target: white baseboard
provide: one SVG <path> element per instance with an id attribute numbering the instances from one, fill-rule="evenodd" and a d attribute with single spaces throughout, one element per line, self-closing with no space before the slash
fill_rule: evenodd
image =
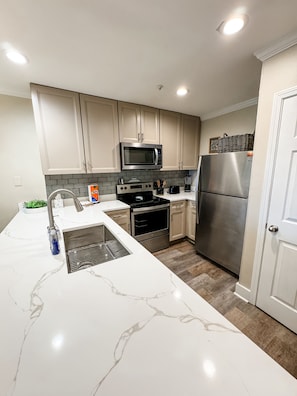
<path id="1" fill-rule="evenodd" d="M 238 282 L 237 281 L 234 294 L 246 302 L 250 302 L 251 292 L 251 290 L 242 285 Z"/>

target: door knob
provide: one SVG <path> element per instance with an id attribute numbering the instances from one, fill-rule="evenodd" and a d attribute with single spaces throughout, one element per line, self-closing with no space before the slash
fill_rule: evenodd
<path id="1" fill-rule="evenodd" d="M 270 225 L 268 228 L 269 231 L 275 233 L 278 231 L 278 227 L 275 225 Z"/>

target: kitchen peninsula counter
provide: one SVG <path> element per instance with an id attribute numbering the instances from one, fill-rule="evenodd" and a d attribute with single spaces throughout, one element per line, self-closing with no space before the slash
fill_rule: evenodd
<path id="1" fill-rule="evenodd" d="M 86 396 L 91 395 L 114 396 L 119 395 L 140 396 L 221 395 L 260 396 L 297 396 L 297 381 L 162 264 L 141 245 L 109 218 L 98 203 L 77 214 L 73 206 L 66 207 L 56 212 L 55 220 L 60 229 L 71 229 L 87 225 L 104 223 L 128 250 L 131 254 L 122 258 L 69 274 L 61 241 L 61 253 L 55 256 L 51 255 L 46 228 L 48 224 L 47 212 L 27 215 L 20 211 L 0 235 L 1 328 L 0 347 L 0 395 L 29 396 Z"/>

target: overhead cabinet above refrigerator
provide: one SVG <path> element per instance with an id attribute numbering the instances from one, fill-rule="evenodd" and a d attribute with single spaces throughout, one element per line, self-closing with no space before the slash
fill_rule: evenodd
<path id="1" fill-rule="evenodd" d="M 201 156 L 199 161 L 198 172 L 199 177 L 198 188 L 197 216 L 196 233 L 196 251 L 201 254 L 209 258 L 239 276 L 245 225 L 252 160 L 252 152 L 248 151 L 242 152 L 236 152 Z"/>

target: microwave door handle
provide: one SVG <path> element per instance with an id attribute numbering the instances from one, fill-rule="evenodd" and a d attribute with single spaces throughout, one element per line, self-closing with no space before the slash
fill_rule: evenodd
<path id="1" fill-rule="evenodd" d="M 159 156 L 158 151 L 158 149 L 156 148 L 154 149 L 155 153 L 155 165 L 158 165 Z"/>

